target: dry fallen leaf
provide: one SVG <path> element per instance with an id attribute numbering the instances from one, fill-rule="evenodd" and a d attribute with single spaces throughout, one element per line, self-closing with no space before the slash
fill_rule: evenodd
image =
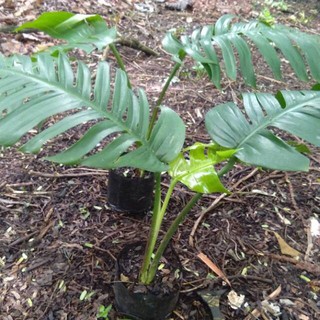
<path id="1" fill-rule="evenodd" d="M 201 252 L 198 254 L 198 258 L 204 262 L 207 266 L 221 278 L 231 287 L 231 283 L 230 282 L 227 278 L 225 274 L 221 271 L 221 269 L 216 266 L 206 255 Z"/>
<path id="2" fill-rule="evenodd" d="M 274 317 L 277 317 L 281 315 L 280 306 L 278 304 L 263 300 L 261 304 L 264 310 L 265 310 L 269 313 Z"/>
<path id="3" fill-rule="evenodd" d="M 313 291 L 313 292 L 318 293 L 320 293 L 320 280 L 313 280 L 309 282 L 309 285 Z"/>
<path id="4" fill-rule="evenodd" d="M 123 282 L 129 282 L 129 278 L 123 274 L 121 272 L 120 276 L 120 280 Z"/>
<path id="5" fill-rule="evenodd" d="M 283 238 L 276 232 L 274 232 L 275 235 L 278 241 L 280 249 L 282 254 L 290 256 L 295 258 L 301 256 L 301 253 L 287 244 Z"/>

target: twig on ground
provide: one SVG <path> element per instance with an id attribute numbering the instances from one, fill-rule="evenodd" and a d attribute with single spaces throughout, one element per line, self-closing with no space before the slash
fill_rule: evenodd
<path id="1" fill-rule="evenodd" d="M 260 169 L 256 168 L 254 169 L 247 175 L 236 182 L 230 189 L 230 190 L 234 190 L 236 188 L 243 182 L 247 180 L 256 174 L 256 173 Z"/>
<path id="2" fill-rule="evenodd" d="M 265 76 L 261 75 L 257 75 L 258 78 L 265 79 L 265 80 L 279 84 L 283 86 L 287 84 L 283 81 L 281 81 Z"/>
<path id="3" fill-rule="evenodd" d="M 320 275 L 320 266 L 309 262 L 296 260 L 296 259 L 284 256 L 282 256 L 274 254 L 264 254 L 267 256 L 280 261 L 288 262 L 292 264 L 297 268 L 309 272 L 318 276 Z"/>
<path id="4" fill-rule="evenodd" d="M 193 247 L 194 247 L 194 236 L 199 225 L 205 215 L 213 209 L 217 207 L 220 201 L 228 195 L 226 194 L 222 194 L 217 198 L 216 198 L 212 204 L 207 208 L 203 210 L 200 214 L 193 227 L 189 237 L 189 245 Z M 243 182 L 255 175 L 258 170 L 259 169 L 255 168 L 249 174 L 238 181 L 230 188 L 230 190 L 234 190 L 236 188 Z"/>
<path id="5" fill-rule="evenodd" d="M 263 283 L 273 284 L 274 282 L 273 280 L 260 277 L 256 276 L 244 275 L 238 274 L 240 275 L 228 276 L 228 278 L 229 280 L 234 279 L 242 279 L 254 281 L 265 282 Z"/>
<path id="6" fill-rule="evenodd" d="M 155 57 L 159 56 L 159 53 L 156 52 L 152 49 L 145 45 L 144 45 L 138 41 L 139 40 L 133 38 L 131 39 L 123 37 L 120 38 L 116 40 L 117 45 L 118 44 L 129 47 L 134 49 L 139 50 L 147 54 L 148 55 L 155 56 Z"/>
<path id="7" fill-rule="evenodd" d="M 240 193 L 244 191 L 246 189 L 252 187 L 252 186 L 261 184 L 266 181 L 272 179 L 276 178 L 280 178 L 283 177 L 283 174 L 273 174 L 275 175 L 270 175 L 264 178 L 258 180 L 254 182 L 247 184 L 239 190 L 236 192 Z"/>
<path id="8" fill-rule="evenodd" d="M 146 46 L 141 43 L 136 39 L 131 39 L 123 37 L 119 37 L 115 42 L 116 44 L 120 44 L 120 45 L 129 47 L 133 49 L 142 51 L 143 52 L 148 55 L 157 57 L 160 55 L 152 49 Z M 108 45 L 104 50 L 102 54 L 102 59 L 100 60 L 104 61 L 108 59 L 107 58 L 109 54 L 110 49 Z"/>
<path id="9" fill-rule="evenodd" d="M 266 302 L 275 298 L 281 293 L 281 286 L 279 286 L 279 287 L 263 300 L 262 303 L 265 302 Z M 261 315 L 261 311 L 260 310 L 256 308 L 250 314 L 243 319 L 246 320 L 259 319 L 257 318 Z"/>
<path id="10" fill-rule="evenodd" d="M 299 216 L 305 227 L 307 225 L 307 221 L 305 220 L 301 211 L 297 204 L 296 200 L 295 199 L 294 192 L 292 184 L 290 180 L 287 172 L 285 172 L 285 180 L 288 186 L 289 190 L 290 198 L 294 209 Z"/>
<path id="11" fill-rule="evenodd" d="M 19 183 L 9 184 L 4 183 L 2 186 L 7 187 L 11 187 L 9 188 L 15 187 L 28 186 L 33 185 L 36 183 L 34 182 L 23 182 Z"/>
<path id="12" fill-rule="evenodd" d="M 311 159 L 320 165 L 320 160 L 315 157 L 312 155 L 308 155 L 310 159 Z"/>
<path id="13" fill-rule="evenodd" d="M 92 247 L 96 250 L 101 251 L 108 254 L 114 261 L 118 260 L 116 258 L 109 250 L 101 248 L 101 247 L 95 245 Z"/>
<path id="14" fill-rule="evenodd" d="M 6 199 L 0 198 L 0 202 L 10 205 L 14 205 L 18 204 L 25 205 L 25 202 L 17 201 L 13 201 Z M 3 195 L 7 196 L 6 194 Z M 16 198 L 15 196 L 14 198 Z"/>
<path id="15" fill-rule="evenodd" d="M 258 252 L 246 252 L 249 254 L 255 255 L 260 257 L 263 255 L 272 259 L 277 260 L 283 262 L 291 263 L 293 265 L 298 269 L 306 271 L 315 275 L 318 276 L 320 275 L 320 266 L 306 261 L 295 260 L 297 259 L 289 257 L 286 256 L 262 252 L 264 253 Z"/>
<path id="16" fill-rule="evenodd" d="M 202 283 L 194 287 L 187 289 L 182 290 L 179 292 L 184 293 L 189 293 L 200 289 L 205 287 L 207 285 L 204 283 Z"/>
<path id="17" fill-rule="evenodd" d="M 70 173 L 65 174 L 55 173 L 52 174 L 48 173 L 38 172 L 31 170 L 28 173 L 29 175 L 42 177 L 53 178 L 57 178 L 74 177 L 91 176 L 95 175 L 106 176 L 106 172 L 96 171 L 87 172 L 83 173 Z"/>
<path id="18" fill-rule="evenodd" d="M 195 193 L 193 192 L 183 188 L 176 187 L 175 189 L 176 191 L 181 193 L 193 195 Z M 237 203 L 243 203 L 243 201 L 238 199 L 235 199 L 231 197 L 227 198 L 225 198 L 225 202 L 226 201 Z M 204 194 L 203 197 L 203 199 L 209 199 L 216 200 L 218 196 L 209 194 Z M 170 185 L 166 183 L 162 182 L 161 185 L 162 186 L 168 188 L 169 188 Z"/>
<path id="19" fill-rule="evenodd" d="M 36 238 L 35 240 L 36 242 L 41 240 L 46 234 L 49 230 L 50 229 L 54 226 L 54 220 L 52 220 L 48 225 L 44 225 L 46 226 L 41 230 L 39 234 Z"/>
<path id="20" fill-rule="evenodd" d="M 31 266 L 27 268 L 26 268 L 25 272 L 30 272 L 48 263 L 52 261 L 52 258 L 47 258 L 49 259 L 45 259 L 39 262 L 34 264 Z"/>
<path id="21" fill-rule="evenodd" d="M 189 236 L 189 245 L 192 247 L 194 247 L 194 236 L 200 223 L 206 214 L 216 207 L 217 207 L 219 203 L 227 194 L 223 193 L 225 194 L 222 194 L 207 208 L 202 211 L 199 216 L 195 223 Z"/>
<path id="22" fill-rule="evenodd" d="M 19 244 L 28 240 L 34 236 L 36 233 L 37 235 L 37 231 L 35 231 L 23 237 L 21 237 L 14 241 L 7 246 L 12 247 L 13 247 Z"/>
<path id="23" fill-rule="evenodd" d="M 103 174 L 107 173 L 107 170 L 103 169 L 88 168 L 76 167 L 74 168 L 67 168 L 63 171 L 66 173 L 68 172 L 79 171 L 84 171 L 97 173 L 101 172 L 99 173 L 105 173 Z"/>
<path id="24" fill-rule="evenodd" d="M 3 210 L 3 213 L 11 210 L 11 209 L 8 208 L 4 206 L 0 205 L 0 209 Z"/>

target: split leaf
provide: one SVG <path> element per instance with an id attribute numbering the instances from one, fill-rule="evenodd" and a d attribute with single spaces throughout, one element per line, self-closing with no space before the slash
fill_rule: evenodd
<path id="1" fill-rule="evenodd" d="M 170 168 L 169 173 L 172 178 L 184 184 L 191 190 L 200 193 L 210 193 L 214 192 L 229 193 L 227 189 L 223 185 L 214 167 L 214 165 L 226 160 L 233 156 L 233 155 L 237 151 L 233 149 L 225 149 L 213 144 L 209 144 L 195 143 L 194 145 L 183 150 L 174 161 L 170 162 Z"/>

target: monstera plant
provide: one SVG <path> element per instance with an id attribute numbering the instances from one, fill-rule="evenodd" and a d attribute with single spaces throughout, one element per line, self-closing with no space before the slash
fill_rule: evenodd
<path id="1" fill-rule="evenodd" d="M 277 80 L 281 77 L 281 60 L 283 56 L 300 79 L 306 81 L 311 77 L 320 82 L 320 37 L 303 33 L 280 25 L 270 26 L 258 21 L 233 23 L 234 16 L 223 16 L 215 24 L 198 29 L 189 36 L 184 36 L 179 39 L 169 32 L 163 40 L 164 47 L 172 56 L 175 64 L 155 106 L 150 107 L 145 93 L 141 88 L 133 91 L 121 58 L 114 44 L 117 32 L 106 27 L 99 16 L 84 16 L 62 13 L 52 13 L 19 28 L 37 28 L 57 38 L 65 39 L 67 43 L 31 57 L 16 55 L 9 57 L 0 56 L 0 145 L 11 146 L 24 139 L 20 151 L 35 153 L 47 146 L 50 152 L 50 141 L 73 127 L 81 131 L 84 122 L 86 130 L 78 140 L 57 154 L 47 156 L 48 160 L 68 165 L 75 165 L 106 169 L 124 167 L 130 167 L 155 172 L 154 204 L 150 232 L 140 272 L 136 281 L 149 286 L 154 281 L 161 259 L 170 240 L 185 217 L 204 193 L 228 192 L 219 179 L 239 161 L 249 165 L 279 170 L 307 171 L 309 164 L 308 159 L 274 133 L 274 127 L 297 136 L 314 145 L 320 146 L 320 92 L 316 90 L 302 91 L 282 91 L 275 95 L 264 93 L 243 93 L 244 112 L 232 102 L 214 107 L 205 116 L 205 123 L 211 142 L 207 144 L 199 143 L 183 148 L 185 139 L 185 126 L 178 114 L 161 104 L 172 79 L 183 63 L 183 59 L 188 56 L 203 65 L 213 83 L 220 88 L 222 74 L 233 80 L 237 79 L 238 65 L 245 84 L 255 86 L 256 78 L 251 55 L 251 48 L 256 48 L 261 54 Z M 94 78 L 93 73 L 85 63 L 69 58 L 65 52 L 72 47 L 78 47 L 89 52 L 95 48 L 101 49 L 104 45 L 110 45 L 120 66 L 112 82 L 110 67 L 107 62 L 99 62 Z M 196 193 L 173 221 L 163 237 L 159 240 L 159 232 L 173 191 L 177 183 L 181 183 Z M 165 171 L 172 179 L 165 197 L 161 199 L 161 175 Z M 30 131 L 49 119 L 53 120 L 40 131 Z M 225 164 L 219 171 L 215 171 L 215 164 Z M 142 319 L 142 314 L 132 313 Z M 50 20 L 55 14 L 59 19 Z M 96 26 L 99 32 L 95 33 Z"/>

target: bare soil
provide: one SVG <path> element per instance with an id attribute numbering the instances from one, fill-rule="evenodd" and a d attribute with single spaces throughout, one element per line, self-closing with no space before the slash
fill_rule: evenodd
<path id="1" fill-rule="evenodd" d="M 192 211 L 172 241 L 182 263 L 183 277 L 181 298 L 170 319 L 210 319 L 210 311 L 200 298 L 206 292 L 211 302 L 211 309 L 216 319 L 288 319 L 315 320 L 320 318 L 320 275 L 319 238 L 313 239 L 310 234 L 310 217 L 320 218 L 320 150 L 312 148 L 310 172 L 298 173 L 271 172 L 238 165 L 223 181 L 233 191 L 230 196 L 213 195 L 205 196 Z M 111 210 L 107 203 L 107 171 L 84 168 L 63 167 L 43 160 L 43 152 L 37 156 L 20 154 L 16 148 L 0 150 L 0 320 L 44 319 L 48 320 L 77 319 L 97 319 L 99 305 L 113 305 L 109 319 L 125 319 L 115 311 L 112 287 L 115 274 L 115 258 L 126 243 L 138 240 L 145 240 L 148 234 L 150 215 L 131 215 Z M 125 46 L 118 47 L 125 61 L 134 86 L 142 87 L 148 92 L 150 104 L 154 102 L 172 65 L 170 58 L 161 48 L 161 40 L 167 30 L 174 28 L 181 33 L 187 33 L 198 26 L 215 22 L 222 13 L 235 13 L 247 18 L 257 17 L 265 5 L 255 1 L 194 1 L 193 10 L 180 12 L 167 10 L 162 3 L 149 2 L 156 10 L 151 13 L 138 11 L 132 1 L 102 0 L 70 1 L 0 0 L 0 28 L 16 25 L 31 19 L 46 11 L 67 10 L 77 13 L 97 13 L 105 17 L 109 24 L 117 24 L 122 35 L 135 38 L 159 53 L 159 57 L 149 56 L 142 52 Z M 222 91 L 216 90 L 203 73 L 194 69 L 192 61 L 188 61 L 179 75 L 179 81 L 172 85 L 165 100 L 166 104 L 180 113 L 188 127 L 187 143 L 209 140 L 204 128 L 204 115 L 213 106 L 226 101 L 240 102 L 240 92 L 252 90 L 238 81 L 224 80 Z M 272 15 L 279 21 L 312 33 L 320 33 L 319 1 L 285 1 L 291 6 L 283 12 L 277 7 L 270 8 Z M 1 29 L 0 48 L 3 54 L 30 53 L 53 42 L 49 37 L 39 34 L 14 34 Z M 270 73 L 257 53 L 254 57 L 258 76 L 258 90 L 273 92 L 282 89 L 310 88 L 311 84 L 300 84 L 288 67 L 284 67 L 284 81 L 273 81 Z M 192 195 L 182 185 L 174 193 L 165 221 L 166 227 Z M 210 270 L 197 256 L 202 251 L 226 276 L 232 287 Z M 277 234 L 289 245 L 301 253 L 300 261 L 281 252 Z M 50 152 L 66 145 L 81 133 L 71 132 L 50 144 Z M 245 304 L 236 310 L 230 307 L 227 297 L 231 290 L 245 297 Z M 93 68 L 102 56 L 97 52 L 89 57 L 82 56 Z M 117 66 L 112 54 L 105 57 L 112 65 Z M 280 316 L 272 313 L 279 306 Z M 164 176 L 163 187 L 167 189 L 167 180 Z"/>

